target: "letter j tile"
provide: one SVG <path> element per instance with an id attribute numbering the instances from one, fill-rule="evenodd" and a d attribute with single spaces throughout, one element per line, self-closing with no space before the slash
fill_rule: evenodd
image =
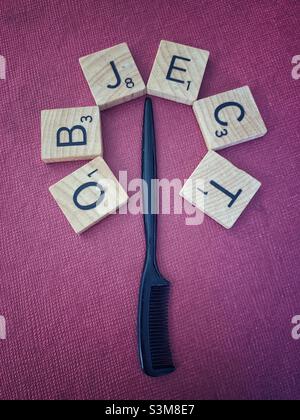
<path id="1" fill-rule="evenodd" d="M 94 53 L 84 57 L 80 58 L 80 64 L 93 96 L 97 105 L 103 110 L 107 109 L 112 107 L 135 99 L 144 95 L 146 91 L 146 87 L 127 44 L 122 42 L 122 44 Z"/>

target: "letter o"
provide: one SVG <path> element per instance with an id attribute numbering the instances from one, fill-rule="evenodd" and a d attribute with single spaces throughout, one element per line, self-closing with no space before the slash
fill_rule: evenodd
<path id="1" fill-rule="evenodd" d="M 105 191 L 104 191 L 102 186 L 96 182 L 87 182 L 79 187 L 75 192 L 73 196 L 73 201 L 77 208 L 84 211 L 95 209 L 98 205 L 100 205 L 103 200 L 105 195 Z M 79 203 L 78 199 L 81 192 L 90 187 L 95 187 L 99 189 L 100 193 L 98 200 L 93 203 L 87 205 L 83 205 Z"/>

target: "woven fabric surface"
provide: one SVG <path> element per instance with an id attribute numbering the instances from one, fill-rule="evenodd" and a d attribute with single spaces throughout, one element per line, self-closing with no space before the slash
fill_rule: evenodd
<path id="1" fill-rule="evenodd" d="M 298 399 L 300 395 L 300 342 L 291 339 L 292 317 L 300 313 L 299 209 L 300 203 L 300 121 L 299 117 L 300 81 L 292 78 L 292 57 L 300 53 L 300 2 L 291 0 L 214 1 L 192 0 L 181 1 L 141 0 L 47 0 L 2 0 L 0 14 L 0 52 L 7 60 L 6 80 L 0 80 L 1 179 L 0 184 L 0 314 L 6 318 L 7 339 L 0 341 L 0 399 Z M 127 41 L 143 77 L 147 81 L 161 38 L 209 50 L 211 55 L 199 97 L 205 97 L 246 85 L 250 86 L 269 131 L 267 137 L 221 151 L 221 155 L 262 182 L 262 188 L 233 229 L 228 231 L 207 217 L 201 226 L 186 226 L 185 215 L 159 216 L 159 261 L 162 273 L 172 282 L 170 309 L 170 333 L 177 371 L 170 376 L 158 379 L 148 378 L 140 370 L 137 353 L 136 326 L 138 291 L 145 250 L 143 216 L 113 215 L 80 236 L 75 235 L 48 191 L 48 187 L 81 166 L 79 162 L 45 165 L 40 158 L 40 110 L 45 109 L 94 105 L 93 98 L 79 66 L 78 58 Z M 159 177 L 186 180 L 206 153 L 205 143 L 190 107 L 154 98 Z M 143 98 L 102 112 L 105 159 L 115 174 L 122 170 L 128 170 L 128 180 L 140 177 Z"/>

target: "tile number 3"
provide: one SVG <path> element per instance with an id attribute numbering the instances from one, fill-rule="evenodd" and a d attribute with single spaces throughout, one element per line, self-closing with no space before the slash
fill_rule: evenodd
<path id="1" fill-rule="evenodd" d="M 240 123 L 243 120 L 246 114 L 245 110 L 243 106 L 237 102 L 227 102 L 218 106 L 215 110 L 214 117 L 218 124 L 219 124 L 224 127 L 226 127 L 230 124 L 226 121 L 223 121 L 220 116 L 221 111 L 226 108 L 231 107 L 235 107 L 239 109 L 240 113 L 240 114 L 237 119 Z M 228 130 L 226 129 L 222 129 L 224 130 L 217 130 L 215 133 L 216 137 L 221 138 L 228 135 Z"/>

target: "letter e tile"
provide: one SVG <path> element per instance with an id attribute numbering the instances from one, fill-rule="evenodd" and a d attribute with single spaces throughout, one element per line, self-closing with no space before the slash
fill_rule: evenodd
<path id="1" fill-rule="evenodd" d="M 186 104 L 191 106 L 197 100 L 205 71 L 209 56 L 209 52 L 204 50 L 167 41 L 161 41 L 148 83 L 147 88 L 148 94 L 181 103 Z"/>

